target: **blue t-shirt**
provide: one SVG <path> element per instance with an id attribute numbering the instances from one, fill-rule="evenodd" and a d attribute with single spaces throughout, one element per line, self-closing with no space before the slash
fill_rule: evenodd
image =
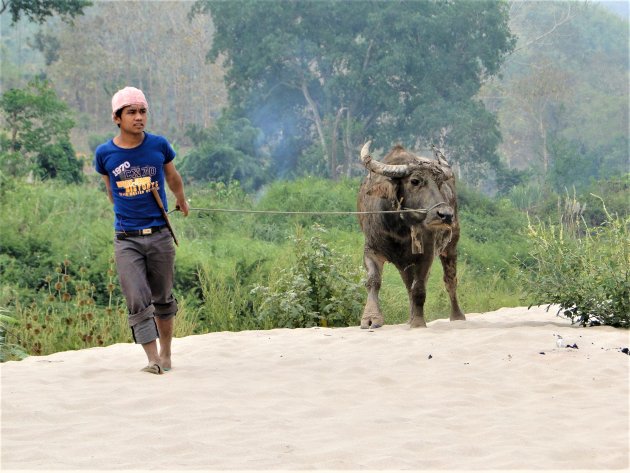
<path id="1" fill-rule="evenodd" d="M 157 188 L 166 210 L 168 210 L 164 181 L 164 165 L 173 160 L 176 154 L 169 142 L 162 136 L 145 133 L 144 140 L 139 146 L 129 149 L 119 147 L 111 140 L 99 146 L 95 152 L 94 166 L 98 173 L 109 176 L 114 204 L 115 221 L 114 226 L 117 231 L 137 230 L 166 224 L 160 209 L 151 192 L 151 188 Z"/>

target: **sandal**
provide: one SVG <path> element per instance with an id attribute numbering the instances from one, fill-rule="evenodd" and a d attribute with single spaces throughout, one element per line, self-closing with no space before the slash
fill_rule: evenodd
<path id="1" fill-rule="evenodd" d="M 159 364 L 155 363 L 153 363 L 141 369 L 141 371 L 146 372 L 153 374 L 159 375 L 163 374 L 164 370 L 163 369 Z"/>

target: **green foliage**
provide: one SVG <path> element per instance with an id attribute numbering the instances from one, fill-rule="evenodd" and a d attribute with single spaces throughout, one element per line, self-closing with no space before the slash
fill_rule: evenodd
<path id="1" fill-rule="evenodd" d="M 589 185 L 591 178 L 609 178 L 628 171 L 628 77 L 629 37 L 628 20 L 607 12 L 600 2 L 520 2 L 510 4 L 510 28 L 519 39 L 515 52 L 507 59 L 501 72 L 501 79 L 489 82 L 482 95 L 488 97 L 485 103 L 498 112 L 503 138 L 501 153 L 509 159 L 512 167 L 531 170 L 532 176 L 541 183 L 546 182 L 558 193 L 574 186 L 579 192 Z"/>
<path id="2" fill-rule="evenodd" d="M 1 138 L 0 165 L 3 171 L 13 176 L 23 176 L 33 171 L 41 178 L 57 178 L 69 183 L 83 181 L 82 164 L 76 157 L 70 141 L 70 131 L 74 125 L 67 105 L 57 97 L 52 85 L 46 81 L 35 79 L 24 89 L 11 89 L 3 94 L 0 103 L 7 127 L 6 134 Z"/>
<path id="3" fill-rule="evenodd" d="M 597 180 L 592 180 L 587 187 L 582 187 L 580 191 L 573 187 L 566 186 L 561 193 L 555 192 L 551 186 L 532 182 L 515 186 L 506 196 L 518 210 L 526 211 L 531 216 L 545 219 L 548 215 L 558 213 L 566 204 L 562 202 L 569 193 L 571 188 L 574 200 L 580 204 L 580 214 L 589 226 L 599 226 L 607 220 L 607 214 L 600 202 L 604 201 L 609 212 L 624 217 L 630 213 L 630 174 L 624 174 L 610 178 L 604 178 Z"/>
<path id="4" fill-rule="evenodd" d="M 218 232 L 224 233 L 235 232 L 243 233 L 244 229 L 249 229 L 252 225 L 251 220 L 247 214 L 208 211 L 204 210 L 198 210 L 191 212 L 188 218 L 182 218 L 180 213 L 175 213 L 172 218 L 178 225 L 178 229 L 192 240 L 199 240 L 216 238 Z M 187 192 L 190 206 L 197 209 L 252 209 L 254 205 L 251 197 L 245 193 L 239 182 L 235 181 L 226 184 L 219 182 L 212 182 L 205 184 L 192 184 L 193 192 Z"/>
<path id="5" fill-rule="evenodd" d="M 579 190 L 583 189 L 589 184 L 591 180 L 598 177 L 600 166 L 598 160 L 599 154 L 591 153 L 581 148 L 578 142 L 563 139 L 553 140 L 550 146 L 550 151 L 554 158 L 551 164 L 550 171 L 547 177 L 553 188 L 557 189 L 561 189 L 569 187 L 574 187 Z"/>
<path id="6" fill-rule="evenodd" d="M 253 127 L 247 119 L 230 120 L 226 115 L 216 123 L 215 127 L 209 130 L 201 130 L 194 127 L 189 129 L 188 134 L 195 145 L 194 149 L 184 157 L 179 168 L 180 173 L 189 182 L 208 182 L 217 181 L 226 184 L 236 180 L 247 190 L 253 190 L 259 187 L 264 181 L 268 165 L 263 157 L 259 155 L 257 143 L 259 139 L 259 130 Z"/>
<path id="7" fill-rule="evenodd" d="M 3 1 L 0 10 L 1 15 L 7 8 L 11 15 L 13 23 L 17 23 L 22 16 L 27 18 L 31 21 L 39 23 L 43 23 L 50 17 L 54 15 L 59 15 L 67 21 L 76 16 L 83 14 L 83 9 L 91 5 L 93 3 L 88 0 L 10 0 Z"/>
<path id="8" fill-rule="evenodd" d="M 218 331 L 235 331 L 256 329 L 261 328 L 252 313 L 252 299 L 246 286 L 242 284 L 236 268 L 226 276 L 207 264 L 203 264 L 199 273 L 203 302 L 198 311 L 198 333 L 204 333 Z"/>
<path id="9" fill-rule="evenodd" d="M 517 210 L 508 199 L 491 199 L 463 185 L 459 185 L 458 191 L 461 234 L 458 252 L 460 259 L 468 263 L 474 271 L 504 273 L 516 263 L 517 259 L 522 260 L 529 250 L 529 246 L 525 231 L 527 221 L 525 215 Z"/>
<path id="10" fill-rule="evenodd" d="M 59 143 L 46 145 L 37 153 L 35 172 L 42 179 L 59 179 L 68 184 L 82 182 L 83 178 L 82 162 L 76 158 L 71 144 L 68 140 Z"/>
<path id="11" fill-rule="evenodd" d="M 23 183 L 14 184 L 13 188 L 3 196 L 0 208 L 0 220 L 3 224 L 0 228 L 0 281 L 4 284 L 9 281 L 19 287 L 27 287 L 37 290 L 42 287 L 46 276 L 54 271 L 60 259 L 68 259 L 74 263 L 70 270 L 84 266 L 89 268 L 89 278 L 96 284 L 98 292 L 103 292 L 107 283 L 106 275 L 110 257 L 108 250 L 112 248 L 112 221 L 111 208 L 104 192 L 93 186 L 64 186 L 60 183 L 52 181 L 44 184 L 27 185 Z"/>
<path id="12" fill-rule="evenodd" d="M 530 182 L 517 185 L 511 188 L 506 196 L 517 210 L 526 211 L 535 214 L 539 214 L 543 209 L 555 204 L 557 200 L 557 195 L 549 186 L 530 181 Z"/>
<path id="13" fill-rule="evenodd" d="M 345 139 L 344 153 L 351 155 L 366 135 L 384 143 L 402 142 L 413 146 L 419 141 L 437 141 L 447 129 L 446 144 L 456 159 L 472 167 L 484 163 L 497 164 L 496 151 L 498 135 L 496 119 L 474 98 L 483 78 L 496 72 L 504 57 L 513 47 L 513 39 L 507 26 L 508 5 L 502 2 L 481 1 L 461 3 L 422 1 L 381 2 L 313 1 L 281 1 L 267 2 L 247 1 L 217 2 L 197 1 L 193 11 L 211 13 L 216 30 L 209 58 L 214 61 L 223 56 L 231 109 L 237 113 L 251 117 L 255 125 L 262 127 L 280 170 L 292 157 L 276 153 L 285 137 L 302 136 L 305 142 L 319 144 L 330 170 L 333 151 Z"/>
<path id="14" fill-rule="evenodd" d="M 252 291 L 257 297 L 256 310 L 258 320 L 264 328 L 284 327 L 291 328 L 321 326 L 346 326 L 358 324 L 363 298 L 361 280 L 362 271 L 357 267 L 353 268 L 347 256 L 337 254 L 315 234 L 309 238 L 298 226 L 294 240 L 294 258 L 287 261 L 273 273 L 268 286 L 257 285 Z M 324 228 L 316 226 L 313 231 L 322 232 Z"/>
<path id="15" fill-rule="evenodd" d="M 530 180 L 530 176 L 531 172 L 527 170 L 510 169 L 502 161 L 498 163 L 496 170 L 496 177 L 497 195 L 502 196 L 502 197 L 510 194 L 513 189 L 523 185 Z"/>
<path id="16" fill-rule="evenodd" d="M 533 260 L 530 270 L 522 274 L 533 304 L 560 304 L 560 314 L 582 325 L 611 325 L 617 327 L 630 328 L 630 218 L 607 215 L 607 220 L 599 227 L 589 227 L 579 220 L 552 225 L 541 222 L 529 225 L 529 235 L 532 241 L 532 248 L 530 256 Z"/>
<path id="17" fill-rule="evenodd" d="M 351 212 L 356 211 L 356 202 L 359 183 L 358 179 L 347 179 L 334 182 L 323 179 L 310 177 L 289 181 L 275 181 L 266 188 L 257 205 L 257 209 L 308 212 L 335 212 L 344 211 Z M 293 216 L 279 215 L 269 215 L 258 221 L 265 226 L 273 226 L 279 232 L 292 231 L 292 227 L 296 224 L 307 227 L 317 223 L 327 226 L 348 230 L 355 230 L 359 229 L 356 215 L 297 215 Z"/>
<path id="18" fill-rule="evenodd" d="M 74 271 L 70 270 L 73 265 L 68 259 L 59 264 L 53 272 L 45 277 L 44 286 L 36 292 L 29 303 L 27 298 L 15 296 L 8 299 L 16 316 L 10 320 L 11 324 L 10 330 L 5 329 L 6 335 L 4 341 L 0 343 L 5 361 L 9 359 L 19 359 L 29 355 L 44 355 L 58 351 L 73 350 L 124 342 L 133 342 L 127 322 L 127 310 L 117 285 L 113 265 L 109 268 L 106 300 L 106 304 L 98 304 L 97 289 L 95 283 L 90 281 L 88 268 L 83 266 Z M 195 324 L 187 307 L 186 298 L 180 298 L 176 334 L 180 336 L 190 334 Z M 6 319 L 0 318 L 0 326 L 4 326 Z"/>
<path id="19" fill-rule="evenodd" d="M 193 211 L 186 219 L 177 211 L 170 218 L 180 241 L 176 257 L 175 290 L 181 308 L 176 325 L 176 337 L 218 330 L 260 329 L 294 324 L 300 326 L 326 323 L 331 326 L 355 324 L 367 295 L 359 280 L 366 275 L 362 269 L 363 239 L 354 216 L 273 216 Z M 113 240 L 111 207 L 97 175 L 90 184 L 66 186 L 54 181 L 26 183 L 0 177 L 0 307 L 5 307 L 17 322 L 7 326 L 7 343 L 22 347 L 29 354 L 46 354 L 56 351 L 131 341 L 124 304 L 112 260 Z M 483 311 L 522 304 L 519 286 L 513 276 L 516 265 L 508 266 L 512 254 L 519 254 L 516 223 L 518 212 L 502 203 L 491 200 L 465 188 L 461 193 L 464 215 L 459 265 L 460 301 L 467 312 Z M 256 202 L 236 183 L 187 187 L 191 207 L 295 210 L 354 210 L 358 181 L 335 182 L 311 178 L 293 182 L 276 182 Z M 409 316 L 406 289 L 394 267 L 386 264 L 380 301 L 389 323 L 404 323 Z M 426 307 L 428 319 L 449 316 L 448 298 L 442 281 L 441 266 L 437 260 L 430 279 Z M 325 223 L 328 230 L 295 234 L 295 226 Z"/>
<path id="20" fill-rule="evenodd" d="M 12 359 L 21 359 L 28 356 L 27 352 L 20 346 L 15 343 L 8 342 L 7 340 L 8 334 L 12 334 L 13 326 L 17 325 L 17 320 L 13 317 L 7 315 L 9 312 L 6 308 L 0 307 L 0 363 Z"/>
<path id="21" fill-rule="evenodd" d="M 601 202 L 606 202 L 606 208 L 611 214 L 626 218 L 630 213 L 630 173 L 607 179 L 602 179 L 592 182 L 588 188 L 581 194 L 580 198 L 585 208 L 582 214 L 587 223 L 592 226 L 598 226 L 604 223 L 608 218 Z"/>

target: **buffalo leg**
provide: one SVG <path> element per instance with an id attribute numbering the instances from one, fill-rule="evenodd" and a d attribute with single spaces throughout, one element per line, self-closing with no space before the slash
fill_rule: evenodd
<path id="1" fill-rule="evenodd" d="M 450 320 L 465 320 L 465 316 L 459 306 L 456 293 L 457 287 L 457 258 L 456 241 L 450 243 L 446 250 L 440 256 L 443 268 L 444 278 L 443 278 L 451 303 L 451 309 Z"/>
<path id="2" fill-rule="evenodd" d="M 382 258 L 377 257 L 373 252 L 364 251 L 364 263 L 368 274 L 367 279 L 366 286 L 368 294 L 366 303 L 361 320 L 361 329 L 372 328 L 376 328 L 381 327 L 384 323 L 384 318 L 380 308 L 378 299 L 379 293 L 381 287 L 384 262 Z"/>
<path id="3" fill-rule="evenodd" d="M 399 268 L 401 276 L 407 288 L 410 304 L 410 316 L 408 322 L 411 328 L 426 327 L 426 322 L 424 316 L 424 306 L 426 298 L 426 289 L 431 263 L 430 259 L 410 265 L 405 268 Z"/>

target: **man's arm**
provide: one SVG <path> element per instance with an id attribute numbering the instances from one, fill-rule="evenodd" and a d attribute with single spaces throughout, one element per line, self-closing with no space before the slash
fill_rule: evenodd
<path id="1" fill-rule="evenodd" d="M 105 184 L 108 197 L 108 198 L 112 204 L 114 204 L 112 192 L 110 182 L 109 176 L 107 175 L 101 175 L 102 178 Z"/>
<path id="2" fill-rule="evenodd" d="M 172 161 L 164 165 L 164 170 L 166 182 L 170 190 L 172 191 L 176 198 L 176 204 L 186 217 L 189 212 L 189 206 L 185 198 L 183 181 L 173 162 Z"/>

